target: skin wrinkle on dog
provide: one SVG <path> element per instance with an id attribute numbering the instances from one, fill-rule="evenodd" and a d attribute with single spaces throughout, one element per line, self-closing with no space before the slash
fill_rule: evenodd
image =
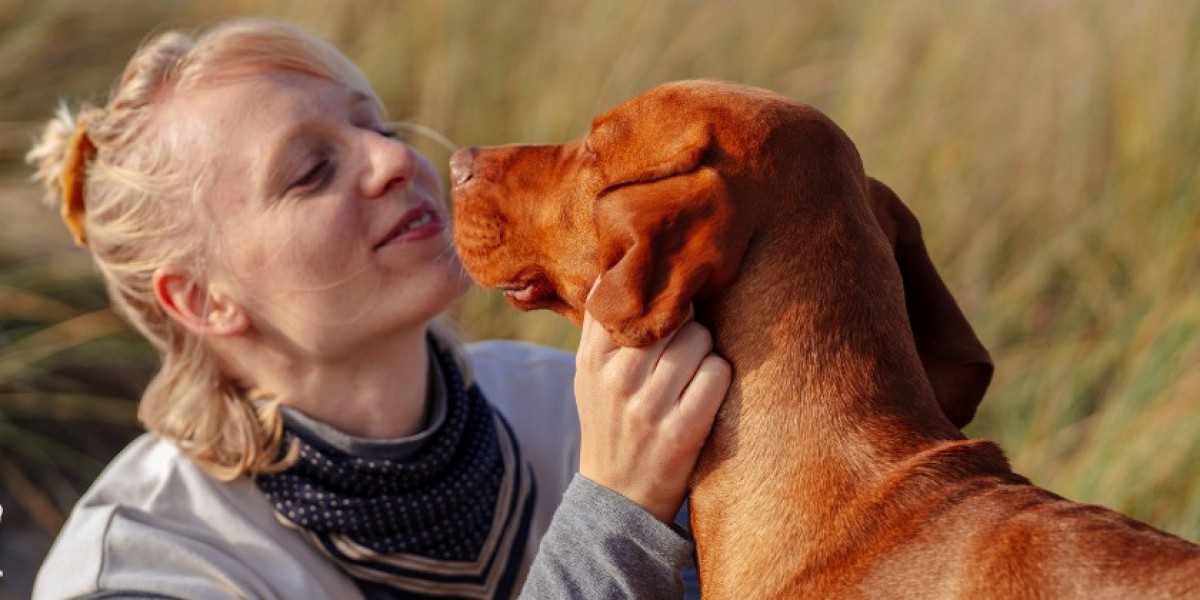
<path id="1" fill-rule="evenodd" d="M 1177 597 L 1200 587 L 1200 548 L 1105 509 L 1068 502 L 1012 473 L 1000 449 L 989 441 L 965 439 L 961 433 L 991 380 L 992 361 L 933 267 L 922 240 L 918 221 L 890 189 L 866 175 L 858 152 L 844 132 L 817 110 L 765 90 L 714 81 L 691 81 L 662 85 L 596 118 L 587 139 L 554 146 L 519 145 L 459 150 L 453 157 L 456 244 L 468 271 L 484 286 L 537 289 L 532 301 L 509 300 L 522 309 L 550 308 L 579 323 L 585 307 L 623 345 L 644 345 L 678 327 L 694 302 L 696 318 L 711 330 L 717 350 L 734 365 L 734 381 L 693 476 L 692 521 L 705 597 Z"/>

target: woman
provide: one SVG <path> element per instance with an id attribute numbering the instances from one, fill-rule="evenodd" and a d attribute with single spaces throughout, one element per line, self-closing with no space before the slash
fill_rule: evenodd
<path id="1" fill-rule="evenodd" d="M 159 349 L 163 365 L 140 401 L 139 416 L 148 430 L 112 463 L 79 502 L 38 575 L 34 597 L 94 596 L 269 597 L 512 596 L 546 597 L 679 596 L 679 570 L 690 556 L 690 542 L 669 525 L 685 494 L 687 478 L 729 383 L 729 366 L 713 354 L 707 332 L 693 322 L 649 349 L 620 349 L 591 319 L 585 321 L 577 358 L 546 348 L 510 342 L 457 345 L 437 317 L 470 286 L 452 247 L 438 178 L 430 163 L 387 131 L 381 104 L 359 70 L 332 46 L 295 27 L 262 19 L 222 23 L 195 40 L 173 31 L 152 39 L 132 58 L 105 106 L 57 115 L 29 156 L 78 243 L 91 249 L 116 309 Z"/>

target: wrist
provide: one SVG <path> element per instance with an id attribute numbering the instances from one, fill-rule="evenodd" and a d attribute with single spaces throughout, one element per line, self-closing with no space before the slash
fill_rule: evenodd
<path id="1" fill-rule="evenodd" d="M 632 483 L 623 483 L 590 473 L 582 468 L 578 475 L 594 484 L 603 488 L 637 506 L 657 520 L 669 526 L 673 524 L 679 509 L 682 505 L 683 499 L 682 495 L 674 500 L 663 494 L 661 489 L 652 489 Z"/>

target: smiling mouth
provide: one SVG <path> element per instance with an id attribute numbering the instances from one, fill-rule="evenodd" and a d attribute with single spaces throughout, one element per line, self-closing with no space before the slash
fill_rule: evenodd
<path id="1" fill-rule="evenodd" d="M 426 206 L 418 210 L 420 214 L 412 218 L 403 218 L 396 226 L 385 238 L 375 245 L 374 249 L 378 249 L 389 244 L 397 239 L 418 231 L 438 221 L 436 214 Z"/>
<path id="2" fill-rule="evenodd" d="M 414 230 L 431 222 L 432 222 L 434 217 L 432 212 L 427 212 L 422 215 L 401 228 L 397 235 L 401 235 L 406 232 Z"/>

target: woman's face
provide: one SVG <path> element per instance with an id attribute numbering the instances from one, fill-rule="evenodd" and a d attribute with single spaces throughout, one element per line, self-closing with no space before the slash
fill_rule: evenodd
<path id="1" fill-rule="evenodd" d="M 209 287 L 215 293 L 224 294 L 247 313 L 255 330 L 288 351 L 333 360 L 350 356 L 365 344 L 395 336 L 398 330 L 423 331 L 426 323 L 470 287 L 451 243 L 437 172 L 423 156 L 389 136 L 372 101 L 341 84 L 289 71 L 266 71 L 216 86 L 182 92 L 167 102 L 163 116 L 171 125 L 170 140 L 175 152 L 186 152 L 207 169 L 200 196 L 212 222 L 208 262 Z"/>

